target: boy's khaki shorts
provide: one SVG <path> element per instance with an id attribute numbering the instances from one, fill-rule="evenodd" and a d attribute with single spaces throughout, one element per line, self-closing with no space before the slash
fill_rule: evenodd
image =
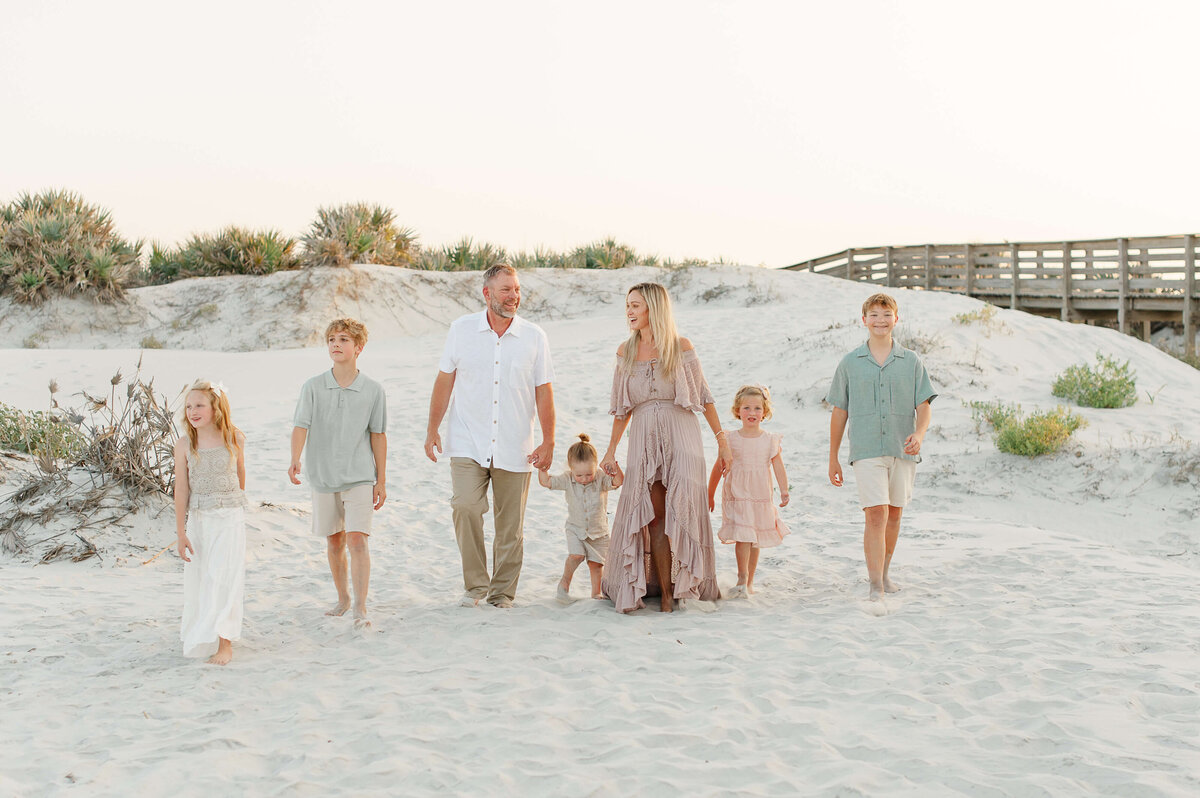
<path id="1" fill-rule="evenodd" d="M 916 461 L 890 456 L 857 460 L 853 463 L 853 467 L 860 503 L 863 508 L 885 505 L 903 508 L 910 502 L 915 477 Z"/>
<path id="2" fill-rule="evenodd" d="M 373 517 L 373 484 L 364 484 L 340 492 L 330 493 L 312 492 L 313 510 L 313 534 L 325 537 L 344 531 L 370 534 Z"/>

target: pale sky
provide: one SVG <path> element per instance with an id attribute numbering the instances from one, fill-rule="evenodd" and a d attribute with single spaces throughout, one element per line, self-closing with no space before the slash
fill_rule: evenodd
<path id="1" fill-rule="evenodd" d="M 1199 4 L 1188 2 L 696 2 L 302 2 L 0 2 L 0 202 L 27 190 L 64 186 L 111 210 L 122 235 L 170 243 L 232 223 L 302 235 L 319 206 L 357 200 L 385 204 L 430 247 L 468 235 L 514 249 L 564 248 L 611 235 L 643 252 L 780 266 L 854 246 L 1105 237 L 1200 232 Z"/>

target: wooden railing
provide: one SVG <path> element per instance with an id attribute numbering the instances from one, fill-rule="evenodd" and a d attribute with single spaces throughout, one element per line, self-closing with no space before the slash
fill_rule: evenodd
<path id="1" fill-rule="evenodd" d="M 1188 235 L 1054 242 L 1018 242 L 855 248 L 785 267 L 887 286 L 962 293 L 999 305 L 1046 315 L 1056 315 L 1066 321 L 1112 321 L 1121 332 L 1129 333 L 1131 324 L 1141 322 L 1146 337 L 1153 321 L 1183 324 L 1188 354 L 1194 353 L 1197 296 L 1196 265 L 1200 235 Z"/>

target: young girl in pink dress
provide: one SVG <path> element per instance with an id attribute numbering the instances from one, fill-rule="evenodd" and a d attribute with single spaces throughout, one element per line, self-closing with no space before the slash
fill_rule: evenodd
<path id="1" fill-rule="evenodd" d="M 753 582 L 761 548 L 776 547 L 789 532 L 773 502 L 772 470 L 780 489 L 780 507 L 788 506 L 789 498 L 787 478 L 781 454 L 780 435 L 768 433 L 759 426 L 772 415 L 769 390 L 763 386 L 745 385 L 738 390 L 732 406 L 733 415 L 743 423 L 740 430 L 726 432 L 734 460 L 725 480 L 722 495 L 722 525 L 717 536 L 723 543 L 734 543 L 738 570 L 738 583 L 729 593 L 729 598 L 746 598 L 754 592 Z M 722 477 L 719 468 L 713 467 L 708 486 L 709 510 L 713 509 L 716 488 Z"/>

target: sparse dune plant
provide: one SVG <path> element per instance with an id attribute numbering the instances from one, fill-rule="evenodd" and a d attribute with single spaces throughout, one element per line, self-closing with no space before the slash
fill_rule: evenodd
<path id="1" fill-rule="evenodd" d="M 142 241 L 130 242 L 118 235 L 108 212 L 97 206 L 87 204 L 79 195 L 63 190 L 49 190 L 34 194 L 26 193 L 0 208 L 0 291 L 23 303 L 38 303 L 54 295 L 84 294 L 101 301 L 112 301 L 124 295 L 124 285 L 137 270 Z"/>
<path id="2" fill-rule="evenodd" d="M 1095 370 L 1086 363 L 1072 366 L 1056 377 L 1052 386 L 1053 395 L 1073 401 L 1081 406 L 1099 408 L 1122 408 L 1131 406 L 1137 401 L 1136 374 L 1130 367 L 1129 362 L 1120 363 L 1116 359 L 1097 353 L 1097 364 Z"/>
<path id="3" fill-rule="evenodd" d="M 336 206 L 319 208 L 308 233 L 302 240 L 304 245 L 303 264 L 307 267 L 344 267 L 359 263 L 380 264 L 394 266 L 410 266 L 418 255 L 417 234 L 409 228 L 396 226 L 394 212 L 381 206 L 362 203 L 351 203 Z"/>
<path id="4" fill-rule="evenodd" d="M 185 278 L 227 275 L 261 275 L 300 268 L 300 261 L 296 251 L 297 241 L 274 230 L 254 231 L 234 226 L 230 226 L 214 234 L 194 235 L 182 245 L 174 248 L 163 248 L 157 244 L 153 245 L 148 267 L 144 275 L 146 282 L 153 284 L 162 284 Z"/>

